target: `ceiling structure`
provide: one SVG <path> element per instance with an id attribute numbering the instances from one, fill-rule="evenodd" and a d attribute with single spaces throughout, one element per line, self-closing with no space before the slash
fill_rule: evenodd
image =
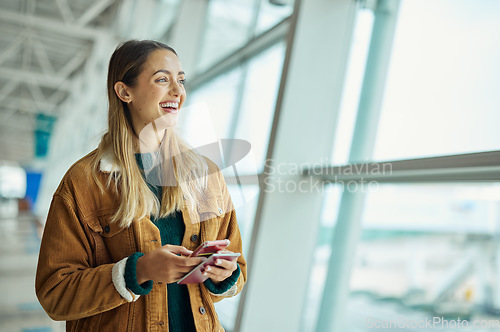
<path id="1" fill-rule="evenodd" d="M 50 130 L 47 126 L 47 122 L 57 118 L 60 111 L 59 107 L 67 98 L 74 79 L 83 69 L 100 35 L 111 31 L 121 0 L 1 0 L 0 5 L 0 160 L 16 161 L 20 163 L 27 163 L 35 158 L 36 148 L 37 132 Z"/>
<path id="2" fill-rule="evenodd" d="M 57 119 L 62 124 L 71 107 L 71 112 L 79 111 L 82 116 L 93 111 L 96 102 L 101 101 L 103 87 L 99 86 L 94 82 L 105 82 L 102 77 L 109 55 L 118 41 L 130 38 L 168 40 L 181 49 L 186 49 L 185 43 L 178 44 L 184 39 L 185 30 L 175 33 L 175 22 L 181 21 L 179 4 L 189 8 L 188 3 L 181 0 L 0 0 L 0 164 L 10 160 L 28 167 L 43 164 L 44 154 L 48 148 L 49 136 Z M 217 34 L 238 31 L 224 24 L 224 19 L 234 22 L 234 17 L 219 17 L 214 25 L 207 28 Z M 182 29 L 187 29 L 193 24 L 190 12 L 186 12 L 184 17 L 185 25 Z M 258 7 L 258 0 L 238 1 Z M 74 117 L 70 120 L 77 124 L 80 118 Z M 282 15 L 274 10 L 266 14 Z M 270 3 L 287 2 L 291 0 L 279 0 Z M 75 134 L 82 134 L 76 127 Z"/>

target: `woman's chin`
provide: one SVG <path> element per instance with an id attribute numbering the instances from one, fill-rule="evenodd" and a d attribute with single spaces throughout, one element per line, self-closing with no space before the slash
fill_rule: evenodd
<path id="1" fill-rule="evenodd" d="M 162 129 L 170 127 L 174 127 L 176 126 L 178 122 L 178 118 L 177 114 L 167 113 L 154 120 L 154 123 L 159 130 Z"/>

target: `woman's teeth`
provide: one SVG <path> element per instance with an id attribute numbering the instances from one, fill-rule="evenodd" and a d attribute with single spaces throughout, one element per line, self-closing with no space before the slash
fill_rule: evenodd
<path id="1" fill-rule="evenodd" d="M 160 106 L 163 108 L 172 108 L 177 109 L 179 107 L 179 103 L 165 102 L 167 103 L 160 103 Z"/>

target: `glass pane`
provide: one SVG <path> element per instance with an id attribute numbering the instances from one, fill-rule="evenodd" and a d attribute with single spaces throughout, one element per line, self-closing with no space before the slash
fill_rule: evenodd
<path id="1" fill-rule="evenodd" d="M 237 121 L 235 138 L 247 140 L 251 143 L 253 155 L 257 166 L 257 171 L 261 172 L 264 167 L 274 113 L 276 105 L 276 101 L 281 79 L 281 76 L 286 47 L 284 42 L 277 44 L 254 58 L 248 64 L 246 80 L 242 97 L 240 113 Z M 255 165 L 242 164 L 239 170 L 240 174 L 251 173 L 255 171 Z"/>
<path id="2" fill-rule="evenodd" d="M 186 106 L 186 113 L 181 112 L 182 120 L 179 121 L 179 126 L 184 132 L 186 137 L 191 136 L 192 138 L 187 142 L 197 141 L 197 138 L 192 136 L 203 135 L 208 124 L 211 130 L 213 127 L 218 138 L 223 139 L 230 138 L 230 126 L 236 103 L 237 93 L 237 89 L 240 84 L 241 78 L 241 69 L 237 68 L 215 78 L 193 91 L 187 91 Z M 196 111 L 198 109 L 195 105 L 203 105 L 207 107 L 201 109 L 208 109 L 208 114 L 202 114 L 207 118 L 200 122 L 200 115 Z"/>
<path id="3" fill-rule="evenodd" d="M 389 160 L 493 150 L 500 149 L 500 132 L 497 125 L 500 121 L 500 95 L 497 90 L 500 85 L 500 19 L 500 2 L 493 0 L 404 0 L 401 4 L 389 70 L 374 154 L 374 160 Z"/>
<path id="4" fill-rule="evenodd" d="M 332 159 L 332 164 L 344 164 L 348 163 L 349 155 L 356 118 L 359 101 L 370 40 L 372 32 L 374 15 L 372 9 L 360 8 L 356 14 L 356 20 L 353 32 L 346 76 L 338 120 L 335 130 L 335 136 Z"/>
<path id="5" fill-rule="evenodd" d="M 203 46 L 198 62 L 197 71 L 203 71 L 212 64 L 220 60 L 231 52 L 245 44 L 251 36 L 253 28 L 252 21 L 256 8 L 256 0 L 210 0 L 208 6 L 205 33 L 203 37 Z"/>
<path id="6" fill-rule="evenodd" d="M 179 10 L 180 0 L 164 0 L 156 2 L 156 13 L 161 13 L 161 19 L 157 19 L 152 27 L 152 36 L 164 35 L 162 39 L 168 44 L 169 37 L 168 34 L 171 30 L 170 27 L 175 23 L 175 19 L 177 18 Z"/>
<path id="7" fill-rule="evenodd" d="M 256 209 L 257 207 L 258 195 L 260 191 L 258 184 L 252 185 L 244 185 L 240 188 L 238 185 L 227 184 L 234 205 L 236 209 L 236 214 L 242 238 L 243 248 L 243 254 L 247 256 L 251 237 Z M 242 196 L 251 198 L 245 201 L 245 204 L 241 204 L 239 201 Z"/>
<path id="8" fill-rule="evenodd" d="M 257 205 L 257 197 L 259 190 L 258 185 L 246 185 L 242 187 L 245 197 L 254 197 L 254 198 L 238 208 L 236 208 L 236 214 L 243 242 L 243 254 L 248 257 L 248 251 Z M 229 331 L 233 331 L 240 298 L 240 293 L 237 296 L 225 299 L 222 301 L 215 303 L 215 306 L 220 320 L 225 329 Z M 237 201 L 240 196 L 240 187 L 233 185 L 228 185 L 228 188 L 234 203 L 237 207 Z"/>
<path id="9" fill-rule="evenodd" d="M 294 1 L 272 0 L 261 0 L 259 15 L 256 30 L 256 35 L 260 34 L 271 28 L 293 13 Z"/>
<path id="10" fill-rule="evenodd" d="M 500 232 L 500 183 L 474 183 L 464 184 L 381 184 L 378 190 L 367 192 L 362 217 L 362 235 L 357 246 L 350 281 L 350 297 L 346 305 L 346 323 L 349 331 L 365 331 L 377 328 L 384 330 L 390 325 L 406 331 L 456 331 L 452 327 L 460 323 L 469 325 L 468 331 L 489 331 L 499 327 L 498 312 L 500 305 L 500 254 L 498 243 Z M 309 296 L 312 305 L 316 305 L 321 299 L 330 251 L 330 245 L 319 242 L 311 275 Z M 325 205 L 335 212 L 338 208 L 338 197 L 330 196 L 325 199 Z M 427 325 L 414 326 L 426 321 L 432 321 L 432 329 Z M 315 316 L 319 308 L 309 314 Z M 330 231 L 335 222 L 330 221 Z M 329 216 L 336 220 L 335 214 Z"/>
<path id="11" fill-rule="evenodd" d="M 332 184 L 325 187 L 325 194 L 320 223 L 320 227 L 313 256 L 314 258 L 311 267 L 310 276 L 306 301 L 307 305 L 305 306 L 302 321 L 302 325 L 300 331 L 309 332 L 316 331 L 315 327 L 319 312 L 325 282 L 328 269 L 328 261 L 330 254 L 330 245 L 332 232 L 337 218 L 337 214 L 342 193 L 342 186 L 338 184 Z"/>
<path id="12" fill-rule="evenodd" d="M 363 231 L 357 250 L 350 285 L 351 292 L 350 317 L 367 327 L 388 320 L 404 316 L 407 320 L 406 324 L 425 319 L 447 319 L 449 324 L 457 324 L 459 318 L 467 321 L 472 328 L 474 322 L 484 323 L 486 319 L 498 318 L 497 309 L 500 305 L 500 256 L 497 248 L 500 231 L 500 183 L 482 184 L 453 184 L 381 185 L 379 191 L 367 194 L 362 221 Z M 361 305 L 365 308 L 362 312 L 353 308 Z M 477 327 L 470 331 L 480 331 Z"/>

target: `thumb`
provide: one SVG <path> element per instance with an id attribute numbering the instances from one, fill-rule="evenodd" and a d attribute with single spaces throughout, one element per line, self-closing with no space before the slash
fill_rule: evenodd
<path id="1" fill-rule="evenodd" d="M 169 251 L 175 254 L 186 255 L 184 256 L 188 256 L 194 251 L 189 250 L 186 248 L 182 246 L 169 245 L 168 248 Z"/>

